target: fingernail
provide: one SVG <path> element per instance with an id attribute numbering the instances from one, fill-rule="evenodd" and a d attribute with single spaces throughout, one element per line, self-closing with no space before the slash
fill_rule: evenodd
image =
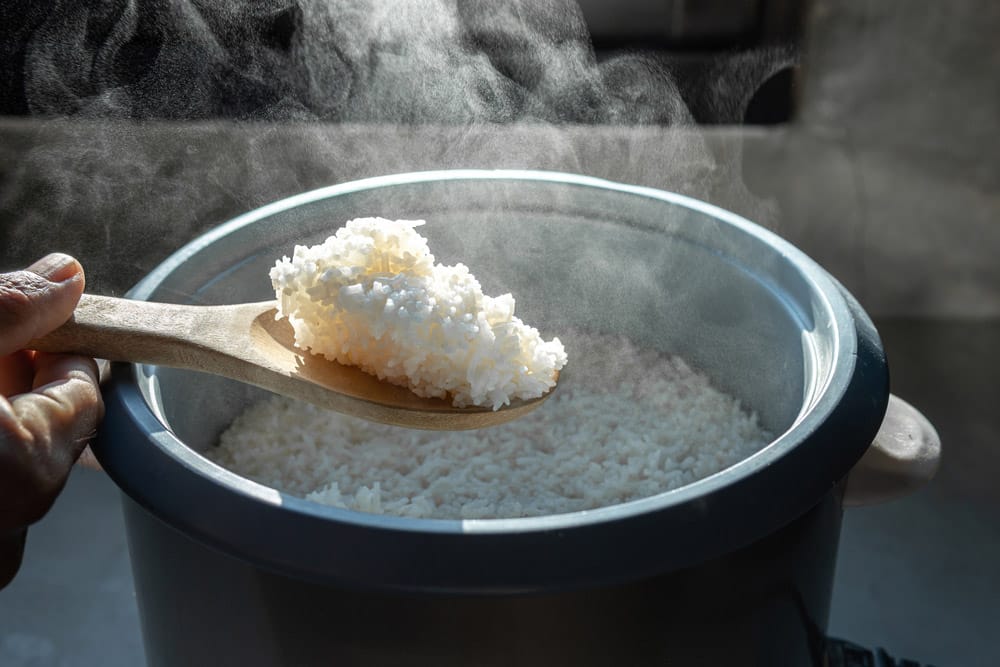
<path id="1" fill-rule="evenodd" d="M 71 256 L 61 253 L 52 253 L 33 263 L 27 270 L 35 273 L 53 282 L 61 282 L 75 276 L 79 271 L 79 267 L 77 261 Z"/>

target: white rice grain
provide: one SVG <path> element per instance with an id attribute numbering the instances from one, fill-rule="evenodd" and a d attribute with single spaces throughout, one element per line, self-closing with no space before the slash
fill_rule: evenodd
<path id="1" fill-rule="evenodd" d="M 570 375 L 547 402 L 529 415 L 500 426 L 465 432 L 418 431 L 367 422 L 281 397 L 268 398 L 239 416 L 207 455 L 219 464 L 239 474 L 285 492 L 322 503 L 362 511 L 411 517 L 454 518 L 497 518 L 547 515 L 607 506 L 675 489 L 729 467 L 763 447 L 770 438 L 758 425 L 756 416 L 742 410 L 739 402 L 712 387 L 704 375 L 692 371 L 682 359 L 639 348 L 623 337 L 567 333 L 563 338 L 574 360 Z"/>
<path id="2" fill-rule="evenodd" d="M 406 387 L 423 397 L 450 398 L 455 406 L 489 406 L 496 410 L 513 400 L 538 398 L 554 387 L 556 374 L 566 364 L 567 356 L 559 338 L 544 342 L 538 331 L 515 316 L 515 300 L 510 293 L 493 298 L 484 294 L 478 281 L 462 263 L 450 266 L 435 263 L 426 240 L 415 231 L 424 221 L 361 218 L 350 221 L 320 245 L 295 247 L 293 257 L 283 257 L 269 273 L 278 303 L 278 316 L 288 318 L 294 330 L 296 346 L 341 364 L 354 365 L 386 381 Z"/>

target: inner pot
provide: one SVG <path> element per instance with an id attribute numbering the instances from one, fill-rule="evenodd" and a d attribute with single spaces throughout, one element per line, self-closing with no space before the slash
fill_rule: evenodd
<path id="1" fill-rule="evenodd" d="M 643 346 L 679 355 L 758 415 L 774 439 L 766 448 L 718 473 L 673 491 L 594 510 L 531 518 L 462 520 L 416 519 L 361 513 L 312 503 L 230 473 L 201 455 L 240 412 L 267 393 L 220 377 L 166 368 L 116 365 L 107 399 L 107 415 L 96 454 L 122 490 L 148 657 L 152 663 L 177 664 L 210 646 L 213 600 L 225 600 L 229 623 L 263 665 L 334 654 L 323 618 L 349 628 L 350 609 L 365 609 L 392 629 L 370 636 L 356 627 L 340 636 L 339 654 L 377 664 L 375 647 L 396 646 L 384 659 L 424 655 L 434 665 L 463 654 L 470 623 L 498 619 L 523 631 L 526 618 L 547 624 L 547 639 L 528 642 L 535 652 L 509 654 L 518 641 L 500 642 L 491 654 L 530 663 L 526 656 L 570 655 L 548 647 L 555 638 L 602 636 L 661 652 L 671 644 L 649 638 L 677 634 L 671 654 L 701 636 L 662 609 L 621 636 L 609 619 L 657 600 L 714 626 L 728 624 L 756 661 L 779 634 L 790 657 L 792 634 L 810 657 L 825 624 L 840 515 L 838 485 L 869 445 L 881 421 L 888 397 L 887 367 L 878 338 L 866 315 L 834 279 L 796 248 L 757 225 L 717 208 L 676 194 L 565 174 L 505 171 L 449 171 L 381 177 L 313 191 L 269 205 L 220 226 L 177 251 L 130 292 L 131 298 L 175 303 L 224 304 L 272 299 L 267 270 L 297 244 L 319 243 L 349 219 L 370 216 L 427 220 L 420 230 L 440 263 L 467 263 L 489 294 L 514 293 L 520 316 L 550 337 L 569 327 L 596 333 L 624 334 Z M 548 621 L 554 615 L 575 619 L 556 632 Z M 572 383 L 572 357 L 559 382 Z M 447 609 L 421 600 L 452 599 Z"/>

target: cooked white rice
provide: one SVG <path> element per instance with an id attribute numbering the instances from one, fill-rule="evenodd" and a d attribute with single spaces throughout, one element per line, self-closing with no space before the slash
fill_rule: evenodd
<path id="1" fill-rule="evenodd" d="M 625 338 L 567 333 L 563 338 L 574 362 L 554 395 L 536 411 L 510 423 L 477 431 L 455 432 L 419 431 L 370 423 L 281 397 L 268 398 L 238 417 L 207 455 L 228 469 L 274 488 L 322 503 L 363 511 L 415 517 L 478 518 L 538 516 L 607 506 L 677 488 L 724 469 L 762 448 L 770 438 L 758 425 L 756 416 L 742 411 L 739 402 L 712 387 L 705 376 L 691 370 L 681 359 L 638 348 Z"/>
<path id="2" fill-rule="evenodd" d="M 566 364 L 567 356 L 559 338 L 544 342 L 537 331 L 514 315 L 515 301 L 511 293 L 494 298 L 483 294 L 480 284 L 465 265 L 437 265 L 425 239 L 414 230 L 424 222 L 363 217 L 349 222 L 323 243 L 310 247 L 296 245 L 292 258 L 285 257 L 269 272 L 279 305 L 278 316 L 288 318 L 294 330 L 296 346 L 340 363 L 355 365 L 385 381 L 404 386 L 423 397 L 448 398 L 457 406 L 478 405 L 499 409 L 513 398 L 528 399 L 540 397 L 554 386 L 556 372 Z"/>

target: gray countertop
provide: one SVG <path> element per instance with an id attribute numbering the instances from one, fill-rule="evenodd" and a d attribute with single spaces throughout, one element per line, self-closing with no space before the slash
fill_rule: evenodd
<path id="1" fill-rule="evenodd" d="M 969 161 L 915 150 L 855 145 L 849 137 L 803 124 L 776 128 L 705 127 L 699 128 L 519 125 L 444 125 L 334 124 L 134 123 L 0 118 L 0 269 L 16 268 L 55 248 L 74 253 L 90 268 L 91 291 L 119 295 L 162 259 L 202 231 L 255 207 L 307 190 L 366 177 L 405 172 L 457 168 L 541 169 L 576 173 L 678 192 L 730 209 L 779 233 L 809 254 L 847 286 L 873 316 L 1000 318 L 1000 263 L 995 262 L 995 249 L 1000 246 L 1000 192 L 992 169 L 963 169 Z"/>

